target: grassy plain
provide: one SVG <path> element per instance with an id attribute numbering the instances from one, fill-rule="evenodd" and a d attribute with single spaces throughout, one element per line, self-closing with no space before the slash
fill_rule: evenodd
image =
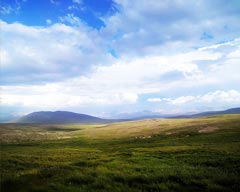
<path id="1" fill-rule="evenodd" d="M 91 125 L 70 124 L 64 125 L 5 124 L 0 124 L 1 144 L 1 192 L 50 191 L 115 191 L 131 191 L 135 192 L 148 191 L 240 191 L 240 115 L 222 115 L 192 119 L 155 119 L 107 124 Z"/>

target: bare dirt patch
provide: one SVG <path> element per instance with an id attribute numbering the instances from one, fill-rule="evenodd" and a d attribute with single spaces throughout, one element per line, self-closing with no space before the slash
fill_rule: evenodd
<path id="1" fill-rule="evenodd" d="M 209 126 L 207 127 L 206 127 L 202 129 L 201 129 L 197 132 L 202 133 L 208 133 L 213 132 L 218 130 L 220 128 L 216 127 Z"/>

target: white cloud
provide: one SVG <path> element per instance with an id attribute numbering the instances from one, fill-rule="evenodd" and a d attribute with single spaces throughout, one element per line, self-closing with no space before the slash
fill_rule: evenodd
<path id="1" fill-rule="evenodd" d="M 214 50 L 220 48 L 220 47 L 233 46 L 238 46 L 240 43 L 240 38 L 237 38 L 232 41 L 226 41 L 228 42 L 213 44 L 215 45 L 205 46 L 198 49 L 201 51 L 210 50 Z"/>
<path id="2" fill-rule="evenodd" d="M 147 101 L 150 102 L 161 102 L 163 100 L 160 98 L 148 98 Z"/>
<path id="3" fill-rule="evenodd" d="M 108 53 L 106 53 L 106 49 L 94 31 L 81 23 L 77 26 L 73 27 L 58 23 L 50 25 L 46 27 L 37 27 L 27 26 L 17 23 L 9 24 L 0 20 L 2 42 L 1 51 L 3 54 L 3 58 L 1 62 L 2 83 L 22 83 L 33 82 L 37 83 L 40 81 L 44 82 L 53 80 L 58 81 L 64 78 L 76 76 L 89 72 L 89 71 L 93 65 L 104 64 L 108 64 L 114 58 Z"/>
<path id="4" fill-rule="evenodd" d="M 238 19 L 239 12 L 236 7 L 231 4 L 224 6 L 224 1 L 199 1 L 195 2 L 174 0 L 172 1 L 164 0 L 160 2 L 152 0 L 144 1 L 115 0 L 120 8 L 116 14 L 107 17 L 103 17 L 106 27 L 96 30 L 86 25 L 80 18 L 73 14 L 59 16 L 59 23 L 52 23 L 49 19 L 45 22 L 49 25 L 44 27 L 28 26 L 18 23 L 9 24 L 1 20 L 1 66 L 2 90 L 1 95 L 3 104 L 7 106 L 13 105 L 40 108 L 57 108 L 91 106 L 100 108 L 106 105 L 110 106 L 135 104 L 141 101 L 141 95 L 149 94 L 148 105 L 156 105 L 164 103 L 175 106 L 182 106 L 186 104 L 216 106 L 214 98 L 223 103 L 239 104 L 238 96 L 240 78 L 239 51 L 240 42 L 239 35 L 240 26 Z M 76 9 L 72 6 L 80 8 L 82 1 L 74 0 L 68 9 Z M 209 39 L 200 38 L 205 32 L 213 37 Z M 108 50 L 114 50 L 117 56 L 115 59 Z M 54 5 L 59 1 L 50 0 Z M 156 97 L 157 93 L 164 98 Z M 221 89 L 230 91 L 215 91 Z M 171 93 L 175 97 L 170 97 Z"/>
<path id="5" fill-rule="evenodd" d="M 199 2 L 172 0 L 174 1 L 162 0 L 161 2 L 152 0 L 147 1 L 143 0 L 136 1 L 124 0 L 116 0 L 120 7 L 120 11 L 116 14 L 108 18 L 105 18 L 106 28 L 102 28 L 103 35 L 111 35 L 113 39 L 112 44 L 113 47 L 119 55 L 126 57 L 137 57 L 140 55 L 167 54 L 169 53 L 188 50 L 192 47 L 201 47 L 228 40 L 234 39 L 238 37 L 240 28 L 238 24 L 238 7 L 231 2 L 227 7 L 223 1 L 214 0 L 210 2 L 204 1 L 197 1 Z M 213 37 L 210 39 L 201 39 L 204 32 L 209 34 Z M 199 12 L 204 13 L 200 15 Z"/>
<path id="6" fill-rule="evenodd" d="M 236 90 L 231 90 L 227 91 L 219 91 L 211 92 L 205 95 L 199 97 L 200 102 L 229 102 L 236 103 L 240 104 L 240 92 L 239 92 Z"/>
<path id="7" fill-rule="evenodd" d="M 60 22 L 64 23 L 67 22 L 65 23 L 70 23 L 72 25 L 76 26 L 83 25 L 81 21 L 78 17 L 74 16 L 74 14 L 67 14 L 66 16 L 60 17 L 59 18 Z"/>
<path id="8" fill-rule="evenodd" d="M 18 14 L 21 8 L 22 3 L 25 3 L 26 1 L 27 0 L 22 0 L 22 2 L 17 0 L 16 1 L 11 4 L 11 5 L 6 2 L 2 1 L 1 0 L 0 13 L 2 15 L 8 15 L 14 13 L 14 14 Z"/>
<path id="9" fill-rule="evenodd" d="M 78 106 L 103 106 L 112 105 L 127 104 L 136 103 L 138 98 L 137 94 L 129 93 L 125 93 L 105 94 L 105 93 L 97 95 L 85 95 L 80 92 L 82 91 L 76 91 L 71 93 L 66 89 L 62 91 L 63 93 L 60 92 L 59 87 L 53 85 L 42 87 L 43 86 L 26 87 L 21 87 L 15 86 L 15 92 L 14 94 L 10 91 L 4 88 L 0 97 L 1 99 L 1 104 L 5 106 L 15 106 L 13 105 L 33 108 L 46 109 L 51 109 L 66 108 Z M 49 91 L 48 87 L 54 87 L 55 91 Z M 23 89 L 25 92 L 23 93 Z"/>
<path id="10" fill-rule="evenodd" d="M 227 57 L 230 58 L 236 58 L 240 59 L 240 49 L 236 50 L 232 52 L 230 54 L 229 53 Z"/>
<path id="11" fill-rule="evenodd" d="M 1 65 L 9 65 L 13 62 L 11 62 L 11 58 L 8 52 L 4 50 L 0 49 L 0 53 L 1 55 L 0 59 L 1 61 Z"/>
<path id="12" fill-rule="evenodd" d="M 82 0 L 74 0 L 71 2 L 73 3 L 69 5 L 67 9 L 71 11 L 73 10 L 84 11 L 86 8 L 83 3 Z"/>
<path id="13" fill-rule="evenodd" d="M 174 99 L 172 98 L 162 98 L 164 99 L 159 98 L 155 98 L 155 100 L 159 99 L 159 101 L 165 101 L 169 103 L 169 104 L 176 105 L 195 104 L 202 103 L 200 104 L 217 103 L 231 103 L 236 105 L 240 105 L 240 92 L 236 90 L 232 90 L 226 91 L 217 90 L 217 91 L 207 93 L 203 95 L 193 96 L 182 96 Z M 149 99 L 148 100 L 149 102 Z"/>
<path id="14" fill-rule="evenodd" d="M 51 19 L 47 19 L 46 22 L 48 25 L 52 24 L 52 20 Z"/>
<path id="15" fill-rule="evenodd" d="M 82 0 L 71 0 L 74 2 L 72 3 L 82 4 Z"/>
<path id="16" fill-rule="evenodd" d="M 78 7 L 74 5 L 70 5 L 69 7 L 68 5 L 68 10 L 78 10 L 79 8 Z"/>
<path id="17" fill-rule="evenodd" d="M 7 5 L 8 6 L 1 6 L 0 8 L 0 12 L 2 15 L 6 15 L 11 13 L 15 11 L 11 6 Z"/>
<path id="18" fill-rule="evenodd" d="M 173 100 L 168 101 L 172 104 L 178 104 L 176 105 L 181 104 L 185 104 L 185 103 L 193 101 L 195 98 L 192 96 L 182 96 L 177 98 Z"/>
<path id="19" fill-rule="evenodd" d="M 30 107 L 44 106 L 49 108 L 73 107 L 89 106 L 118 105 L 124 105 L 138 102 L 139 96 L 143 94 L 162 93 L 168 91 L 177 93 L 185 89 L 204 88 L 205 93 L 208 87 L 217 87 L 225 85 L 228 87 L 230 83 L 236 90 L 239 77 L 237 67 L 239 64 L 238 60 L 228 59 L 228 55 L 221 52 L 203 51 L 195 50 L 189 52 L 164 56 L 154 56 L 140 57 L 137 59 L 116 59 L 114 64 L 105 66 L 101 65 L 99 66 L 95 65 L 92 73 L 63 80 L 59 82 L 55 82 L 37 85 L 11 86 L 3 86 L 2 90 L 2 102 L 6 105 L 22 105 Z M 212 98 L 217 97 L 219 101 L 226 102 L 223 98 L 223 92 L 216 92 L 198 96 L 181 96 L 177 98 L 171 98 L 167 97 L 161 98 L 151 97 L 146 101 L 153 102 L 166 102 L 175 105 L 182 105 L 188 103 L 194 103 L 196 104 L 200 102 L 206 103 L 208 97 Z M 201 64 L 196 64 L 199 60 L 202 62 L 211 62 L 208 67 L 202 68 Z M 227 94 L 232 95 L 237 92 L 232 91 Z M 228 102 L 238 103 L 233 99 Z M 65 26 L 67 31 L 72 29 Z M 28 51 L 27 54 L 34 54 Z M 180 76 L 175 79 L 176 75 Z"/>

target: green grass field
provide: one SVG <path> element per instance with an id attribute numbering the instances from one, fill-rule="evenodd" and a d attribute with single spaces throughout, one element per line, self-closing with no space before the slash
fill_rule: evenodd
<path id="1" fill-rule="evenodd" d="M 232 191 L 240 191 L 240 115 L 224 115 L 201 118 L 189 119 L 154 119 L 98 125 L 52 125 L 0 124 L 1 142 L 1 192 L 50 191 L 93 191 L 107 191 L 111 192 L 128 191 L 138 192 L 143 191 Z"/>

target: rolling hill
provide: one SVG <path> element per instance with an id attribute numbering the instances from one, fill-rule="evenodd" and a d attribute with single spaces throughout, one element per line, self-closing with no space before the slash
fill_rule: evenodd
<path id="1" fill-rule="evenodd" d="M 49 111 L 42 111 L 38 112 L 34 112 L 22 117 L 18 119 L 13 121 L 15 123 L 37 123 L 41 124 L 46 123 L 55 124 L 59 124 L 64 123 L 62 124 L 71 123 L 95 123 L 108 122 L 108 120 L 84 114 L 80 114 L 71 112 L 63 111 L 57 111 L 53 112 Z"/>

